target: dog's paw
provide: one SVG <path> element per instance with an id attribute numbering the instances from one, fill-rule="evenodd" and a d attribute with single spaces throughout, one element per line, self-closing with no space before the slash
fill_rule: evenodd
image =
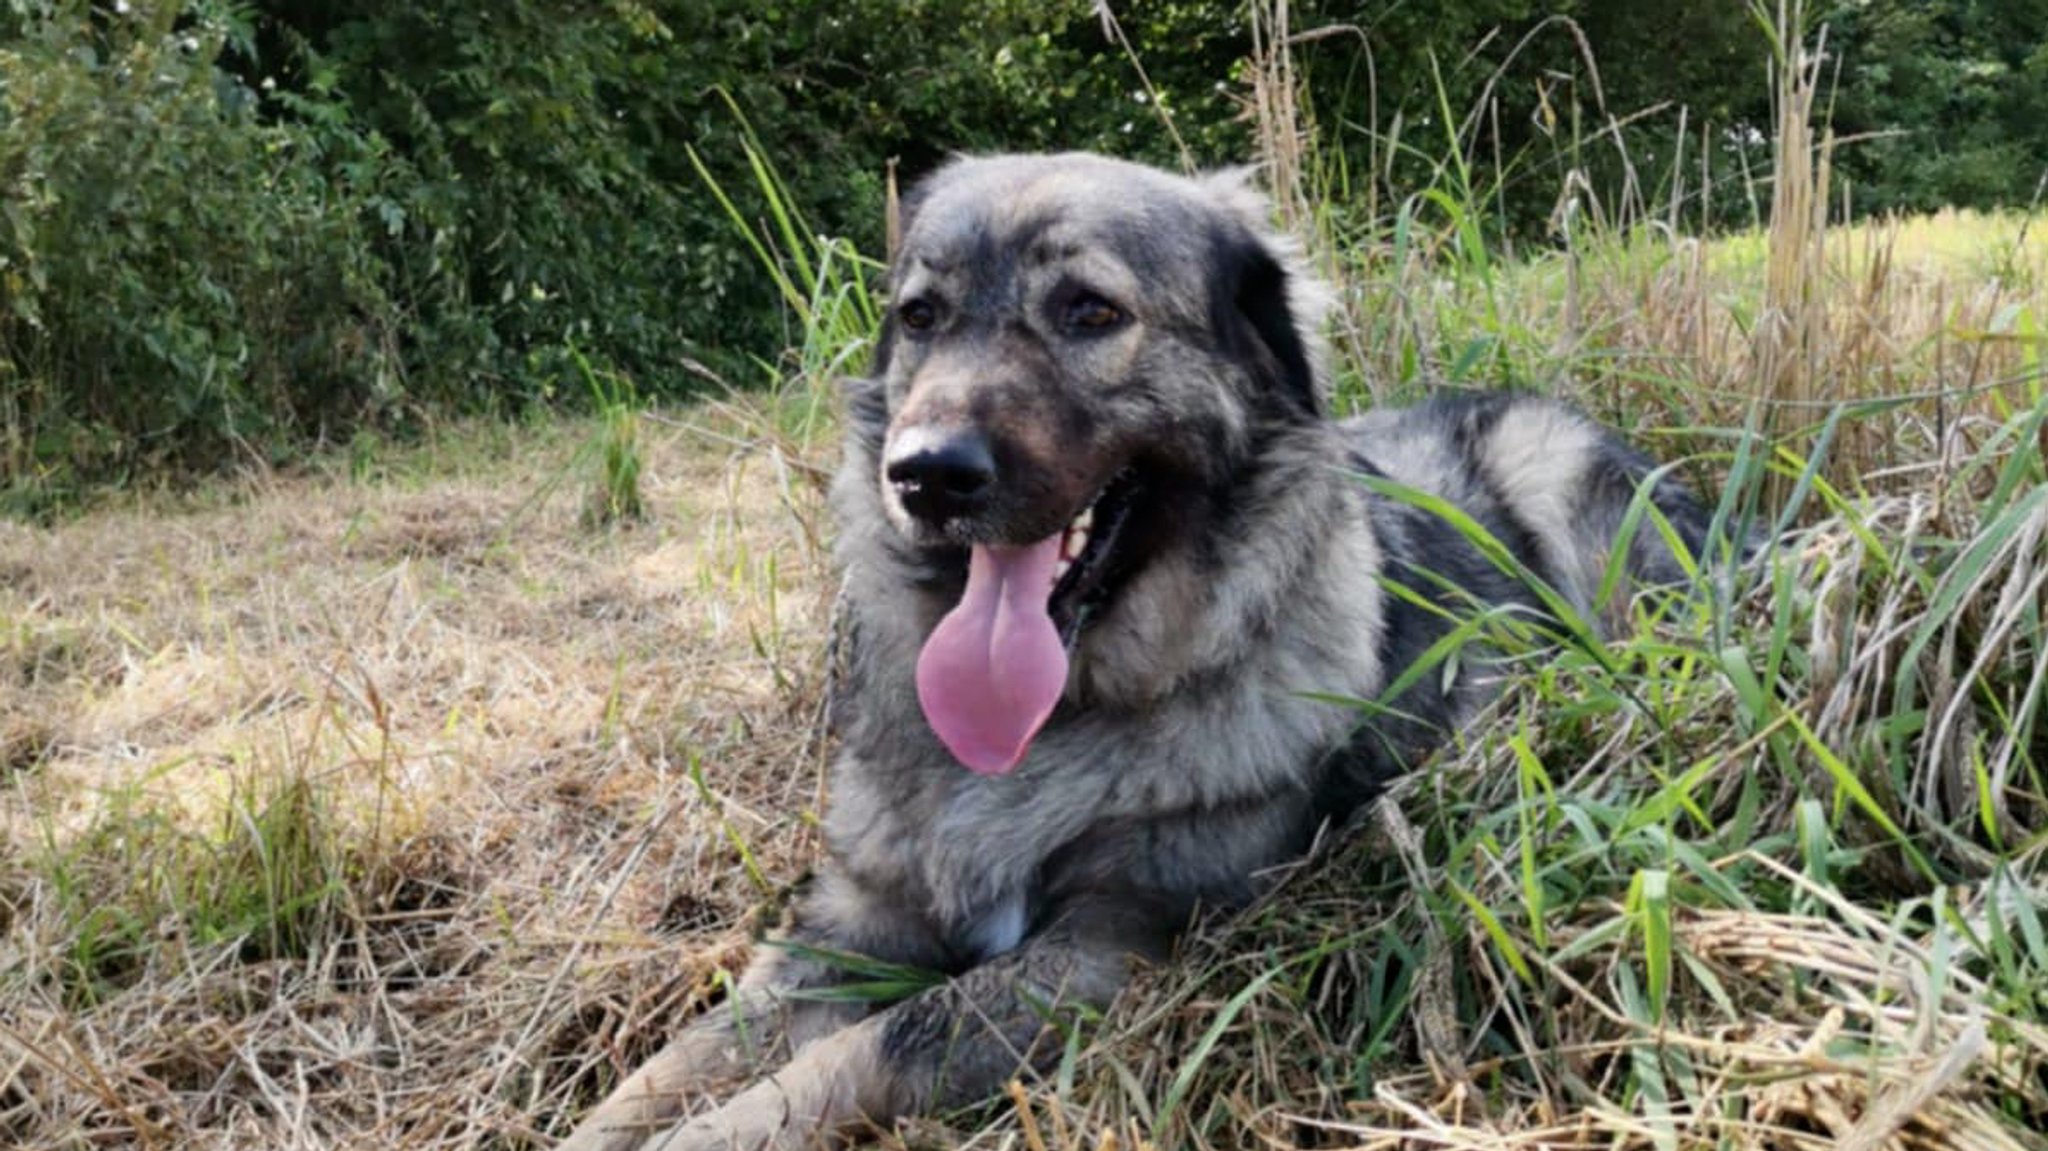
<path id="1" fill-rule="evenodd" d="M 790 1091 L 775 1077 L 753 1084 L 726 1103 L 643 1142 L 637 1151 L 802 1151 L 819 1146 L 819 1138 L 847 1116 L 828 1091 L 824 1097 L 809 1089 L 826 1085 L 814 1081 L 796 1085 L 805 1090 Z"/>

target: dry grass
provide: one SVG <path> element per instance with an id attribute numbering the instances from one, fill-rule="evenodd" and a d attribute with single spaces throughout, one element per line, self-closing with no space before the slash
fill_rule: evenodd
<path id="1" fill-rule="evenodd" d="M 1825 33 L 1810 51 L 1799 34 L 1807 27 L 1803 0 L 1778 0 L 1775 20 L 1773 97 L 1778 110 L 1772 169 L 1775 177 L 1766 242 L 1766 270 L 1763 305 L 1754 328 L 1755 394 L 1763 403 L 1764 429 L 1775 439 L 1807 455 L 1812 436 L 1798 429 L 1821 396 L 1824 327 L 1828 314 L 1821 277 L 1826 248 L 1833 141 L 1823 122 L 1816 142 L 1815 102 L 1824 83 Z M 1790 480 L 1781 475 L 1766 487 L 1765 497 L 1775 504 L 1791 494 Z"/>
<path id="2" fill-rule="evenodd" d="M 650 524 L 604 534 L 582 528 L 584 429 L 475 432 L 391 466 L 429 470 L 373 483 L 301 478 L 246 484 L 185 509 L 148 501 L 47 529 L 0 523 L 0 618 L 7 621 L 0 715 L 6 746 L 0 909 L 0 1141 L 14 1147 L 517 1146 L 652 1045 L 746 937 L 758 904 L 809 860 L 821 762 L 809 718 L 823 603 L 814 485 L 772 453 L 669 428 L 643 442 Z M 292 869 L 283 856 L 304 841 L 309 865 Z"/>

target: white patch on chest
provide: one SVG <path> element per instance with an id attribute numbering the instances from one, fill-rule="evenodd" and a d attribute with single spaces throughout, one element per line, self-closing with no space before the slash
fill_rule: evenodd
<path id="1" fill-rule="evenodd" d="M 967 941 L 974 951 L 977 961 L 981 962 L 1015 949 L 1023 940 L 1027 924 L 1025 903 L 1021 896 L 1010 896 L 995 906 L 986 910 L 967 926 L 965 934 Z"/>

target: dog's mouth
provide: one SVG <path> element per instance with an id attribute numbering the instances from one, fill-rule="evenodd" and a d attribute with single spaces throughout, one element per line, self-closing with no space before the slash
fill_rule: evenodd
<path id="1" fill-rule="evenodd" d="M 1067 649 L 1071 652 L 1088 620 L 1108 600 L 1116 576 L 1124 566 L 1121 544 L 1141 487 L 1135 471 L 1127 468 L 1119 472 L 1086 507 L 1071 520 L 1062 533 L 1048 610 Z"/>
<path id="2" fill-rule="evenodd" d="M 1129 470 L 1117 474 L 1060 532 L 1026 545 L 975 544 L 969 550 L 967 582 L 959 601 L 934 629 L 921 652 L 915 672 L 920 703 L 935 733 L 962 764 L 982 774 L 1001 774 L 1017 766 L 1064 691 L 1070 653 L 1091 616 L 1103 605 L 1126 567 L 1123 544 L 1142 485 Z"/>

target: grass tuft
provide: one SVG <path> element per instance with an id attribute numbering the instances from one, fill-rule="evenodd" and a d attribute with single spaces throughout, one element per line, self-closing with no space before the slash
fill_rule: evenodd
<path id="1" fill-rule="evenodd" d="M 597 415 L 598 429 L 593 446 L 597 462 L 597 482 L 585 511 L 585 522 L 596 527 L 607 527 L 639 521 L 645 515 L 640 482 L 642 462 L 638 446 L 640 418 L 635 390 L 629 380 L 617 372 L 596 372 L 579 349 L 570 348 L 571 355 L 591 397 Z"/>

